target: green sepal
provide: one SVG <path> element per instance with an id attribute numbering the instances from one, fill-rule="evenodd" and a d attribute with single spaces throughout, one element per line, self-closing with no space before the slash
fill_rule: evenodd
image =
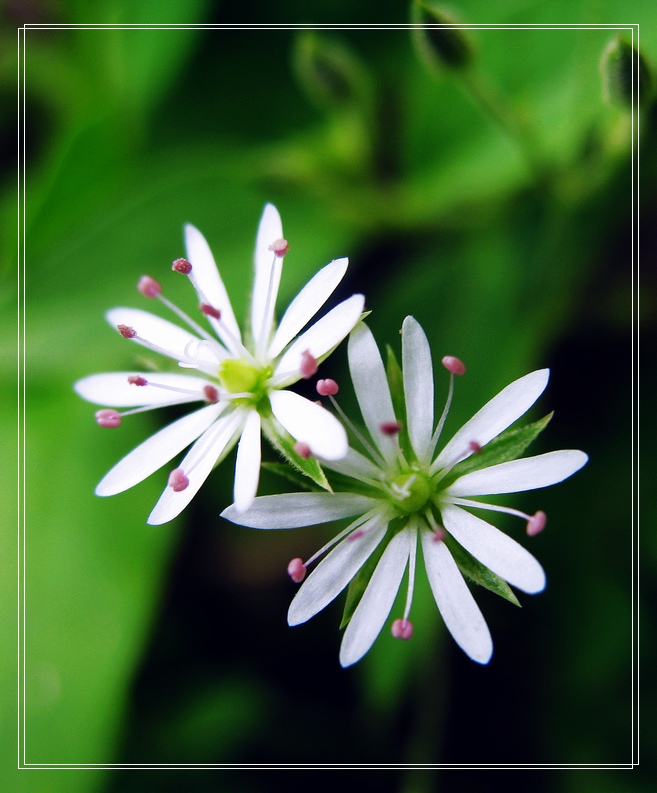
<path id="1" fill-rule="evenodd" d="M 303 474 L 295 468 L 286 463 L 272 462 L 262 462 L 260 467 L 290 482 L 299 488 L 306 491 L 312 491 L 317 492 L 322 489 L 314 481 L 310 480 L 308 476 Z"/>
<path id="2" fill-rule="evenodd" d="M 412 459 L 414 455 L 408 434 L 406 408 L 402 369 L 392 348 L 388 344 L 386 347 L 387 356 L 386 367 L 386 374 L 392 400 L 394 413 L 397 420 L 401 425 L 401 430 L 399 434 L 399 442 L 402 450 L 408 459 Z"/>
<path id="3" fill-rule="evenodd" d="M 464 474 L 518 458 L 545 428 L 553 416 L 553 411 L 537 421 L 519 428 L 507 430 L 484 446 L 480 451 L 457 464 L 441 483 L 441 486 L 446 487 Z"/>
<path id="4" fill-rule="evenodd" d="M 521 606 L 514 593 L 506 582 L 481 563 L 447 533 L 444 540 L 462 574 L 474 583 L 479 585 L 500 596 L 519 607 Z"/>
<path id="5" fill-rule="evenodd" d="M 263 430 L 269 442 L 293 468 L 310 479 L 322 489 L 332 492 L 331 487 L 322 468 L 316 458 L 312 457 L 305 458 L 300 456 L 294 449 L 295 441 L 272 416 L 263 425 Z"/>
<path id="6" fill-rule="evenodd" d="M 402 422 L 405 422 L 406 418 L 405 401 L 402 371 L 395 354 L 390 345 L 386 345 L 387 358 L 386 365 L 386 373 L 392 399 L 394 412 L 397 419 Z"/>
<path id="7" fill-rule="evenodd" d="M 346 599 L 342 619 L 340 625 L 340 629 L 345 628 L 351 619 L 370 581 L 376 567 L 388 543 L 384 539 L 377 547 L 350 582 L 347 591 Z"/>

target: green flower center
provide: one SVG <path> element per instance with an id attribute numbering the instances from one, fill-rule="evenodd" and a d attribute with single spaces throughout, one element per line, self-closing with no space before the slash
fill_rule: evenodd
<path id="1" fill-rule="evenodd" d="M 219 378 L 223 387 L 231 394 L 244 394 L 243 402 L 257 406 L 267 395 L 269 390 L 267 384 L 274 372 L 269 366 L 259 369 L 242 360 L 236 359 L 227 359 L 219 365 Z M 237 402 L 243 401 L 238 398 Z"/>
<path id="2" fill-rule="evenodd" d="M 402 512 L 408 514 L 420 511 L 428 502 L 432 491 L 429 478 L 419 471 L 407 471 L 395 477 L 389 484 L 389 491 L 395 506 Z"/>

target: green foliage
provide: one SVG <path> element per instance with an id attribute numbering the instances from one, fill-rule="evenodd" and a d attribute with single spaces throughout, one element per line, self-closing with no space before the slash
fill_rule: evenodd
<path id="1" fill-rule="evenodd" d="M 502 597 L 517 606 L 521 605 L 507 583 L 477 560 L 450 535 L 446 535 L 444 541 L 463 575 L 471 581 Z"/>

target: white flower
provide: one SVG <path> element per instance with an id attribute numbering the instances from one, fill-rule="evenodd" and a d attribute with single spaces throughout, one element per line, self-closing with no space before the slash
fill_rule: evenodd
<path id="1" fill-rule="evenodd" d="M 347 258 L 335 260 L 319 271 L 292 301 L 277 327 L 273 315 L 287 246 L 277 208 L 268 203 L 260 221 L 255 250 L 255 274 L 248 336 L 243 338 L 208 244 L 198 230 L 189 224 L 185 228 L 187 258 L 174 261 L 173 269 L 188 276 L 198 295 L 200 309 L 214 330 L 216 338 L 163 296 L 159 282 L 145 275 L 137 287 L 144 296 L 159 299 L 192 329 L 188 330 L 141 309 L 113 308 L 106 315 L 123 336 L 172 359 L 191 373 L 140 374 L 125 372 L 92 375 L 75 383 L 77 394 L 96 404 L 111 406 L 96 413 L 98 423 L 108 428 L 120 425 L 122 415 L 177 404 L 201 402 L 203 406 L 162 429 L 123 458 L 100 482 L 95 493 L 104 496 L 117 494 L 139 483 L 193 443 L 182 464 L 171 472 L 168 484 L 147 522 L 158 525 L 176 517 L 191 500 L 214 467 L 223 459 L 239 440 L 234 481 L 235 508 L 246 509 L 256 495 L 261 459 L 261 430 L 280 451 L 317 480 L 323 475 L 315 460 L 294 451 L 294 440 L 313 455 L 328 460 L 344 457 L 348 447 L 346 432 L 338 420 L 325 408 L 286 389 L 299 380 L 314 375 L 318 365 L 344 339 L 361 317 L 365 298 L 359 294 L 345 300 L 297 337 L 334 291 L 347 270 Z M 135 407 L 120 414 L 116 408 Z"/>
<path id="2" fill-rule="evenodd" d="M 371 441 L 358 433 L 365 455 L 351 448 L 343 460 L 326 462 L 326 467 L 352 479 L 353 492 L 285 494 L 256 498 L 250 508 L 240 514 L 231 506 L 222 515 L 237 523 L 260 529 L 302 527 L 350 517 L 355 520 L 307 562 L 295 558 L 287 569 L 294 581 L 304 580 L 307 565 L 332 548 L 304 582 L 290 605 L 288 619 L 290 626 L 303 623 L 324 608 L 362 571 L 355 596 L 361 595 L 350 619 L 341 644 L 340 661 L 344 667 L 355 663 L 369 650 L 387 620 L 405 572 L 408 567 L 408 589 L 403 617 L 392 622 L 393 636 L 409 639 L 414 627 L 408 619 L 414 584 L 417 547 L 420 543 L 430 586 L 447 628 L 459 646 L 476 662 L 487 663 L 492 655 L 492 641 L 487 625 L 461 573 L 464 569 L 474 580 L 481 571 L 489 575 L 488 587 L 514 598 L 505 582 L 525 592 L 536 593 L 545 587 L 545 576 L 539 562 L 516 541 L 468 510 L 474 508 L 512 513 L 526 520 L 528 534 L 536 534 L 545 524 L 544 512 L 531 515 L 473 499 L 478 496 L 517 492 L 551 485 L 568 478 L 587 462 L 587 455 L 577 450 L 556 451 L 522 459 L 508 459 L 518 454 L 518 438 L 532 439 L 515 433 L 497 441 L 497 460 L 504 442 L 508 460 L 486 466 L 496 447 L 491 442 L 529 409 L 547 386 L 548 370 L 535 371 L 511 383 L 489 402 L 436 454 L 436 445 L 450 405 L 455 375 L 466 371 L 458 359 L 447 357 L 442 361 L 451 374 L 448 402 L 434 431 L 434 387 L 430 347 L 421 326 L 408 316 L 402 327 L 403 397 L 405 401 L 405 417 L 396 416 L 384 366 L 372 334 L 362 322 L 352 332 L 349 342 L 349 364 L 356 395 Z M 509 449 L 516 442 L 516 454 Z"/>

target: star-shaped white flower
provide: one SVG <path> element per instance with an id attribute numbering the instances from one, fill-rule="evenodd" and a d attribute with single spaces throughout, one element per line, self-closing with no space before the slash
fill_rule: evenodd
<path id="1" fill-rule="evenodd" d="M 163 296 L 160 283 L 145 275 L 137 287 L 144 296 L 159 299 L 189 326 L 185 329 L 142 309 L 114 308 L 107 313 L 107 319 L 123 336 L 174 360 L 190 373 L 140 374 L 126 371 L 93 375 L 75 383 L 77 394 L 94 403 L 109 406 L 96 414 L 100 426 L 119 427 L 123 415 L 164 406 L 200 402 L 204 406 L 166 426 L 132 451 L 107 473 L 95 490 L 99 496 L 114 495 L 136 485 L 193 444 L 180 465 L 171 472 L 168 485 L 147 520 L 151 524 L 161 524 L 174 518 L 186 507 L 210 473 L 238 442 L 233 496 L 237 510 L 247 509 L 256 494 L 261 460 L 261 430 L 286 457 L 319 482 L 323 475 L 314 457 L 332 461 L 346 455 L 348 444 L 344 427 L 327 409 L 287 389 L 299 380 L 313 375 L 319 363 L 344 339 L 361 317 L 365 300 L 361 294 L 349 297 L 300 334 L 334 291 L 346 272 L 348 259 L 337 259 L 320 270 L 293 300 L 277 326 L 274 311 L 287 246 L 277 208 L 270 204 L 265 207 L 258 230 L 255 254 L 255 274 L 248 335 L 243 338 L 210 249 L 202 234 L 192 225 L 185 225 L 186 259 L 175 260 L 173 269 L 188 276 L 198 295 L 200 310 L 214 330 L 214 336 Z M 135 408 L 119 414 L 116 408 Z"/>
<path id="2" fill-rule="evenodd" d="M 575 473 L 589 458 L 579 450 L 562 450 L 517 460 L 519 443 L 528 444 L 528 434 L 511 434 L 493 441 L 533 405 L 547 385 L 549 370 L 534 371 L 510 384 L 475 414 L 437 454 L 435 449 L 451 402 L 454 376 L 466 370 L 459 360 L 448 356 L 442 361 L 451 374 L 448 402 L 434 430 L 434 387 L 431 355 L 426 335 L 413 317 L 407 317 L 402 328 L 402 373 L 405 416 L 396 415 L 384 365 L 370 330 L 361 322 L 351 334 L 349 342 L 349 365 L 356 394 L 369 439 L 356 431 L 365 455 L 351 448 L 343 460 L 326 462 L 326 467 L 352 479 L 353 492 L 285 494 L 256 498 L 249 509 L 240 513 L 232 505 L 222 515 L 238 524 L 263 529 L 293 528 L 353 517 L 353 521 L 307 562 L 295 558 L 287 569 L 295 582 L 303 581 L 309 564 L 332 548 L 302 585 L 291 604 L 288 616 L 290 626 L 305 622 L 321 610 L 360 575 L 360 587 L 355 590 L 356 607 L 351 614 L 340 648 L 340 663 L 346 667 L 356 662 L 369 650 L 389 616 L 407 567 L 408 585 L 404 616 L 392 622 L 392 634 L 407 640 L 414 630 L 409 615 L 414 585 L 417 548 L 420 544 L 429 583 L 444 622 L 458 645 L 475 661 L 487 664 L 493 651 L 489 629 L 464 579 L 463 571 L 479 582 L 514 600 L 506 582 L 527 593 L 539 593 L 545 586 L 545 574 L 537 560 L 516 541 L 470 511 L 474 509 L 508 512 L 526 519 L 528 535 L 538 533 L 545 524 L 544 512 L 530 516 L 516 510 L 480 501 L 476 497 L 529 490 L 558 483 Z M 493 452 L 507 461 L 487 465 L 486 458 L 495 459 Z"/>

